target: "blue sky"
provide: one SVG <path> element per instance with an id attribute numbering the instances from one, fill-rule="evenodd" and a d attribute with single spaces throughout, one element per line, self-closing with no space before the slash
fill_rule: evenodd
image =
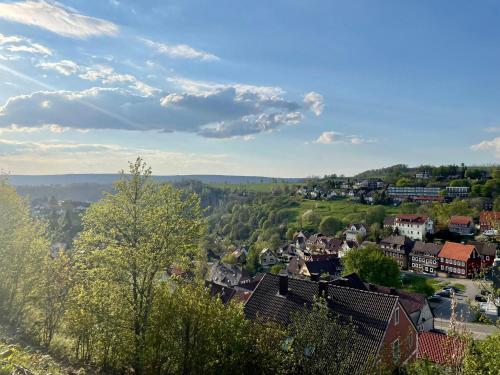
<path id="1" fill-rule="evenodd" d="M 394 164 L 497 163 L 500 153 L 500 1 L 381 1 L 148 1 L 102 0 L 98 1 L 0 1 L 0 168 L 15 174 L 112 173 L 126 166 L 128 161 L 141 154 L 157 174 L 219 174 L 300 177 L 335 173 L 349 175 L 368 169 Z"/>

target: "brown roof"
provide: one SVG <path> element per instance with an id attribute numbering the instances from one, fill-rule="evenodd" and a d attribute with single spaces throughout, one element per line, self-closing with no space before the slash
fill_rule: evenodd
<path id="1" fill-rule="evenodd" d="M 439 257 L 458 260 L 466 262 L 471 256 L 471 254 L 475 249 L 475 245 L 466 245 L 458 243 L 452 242 L 447 241 L 444 245 L 442 249 L 439 254 Z"/>
<path id="2" fill-rule="evenodd" d="M 432 255 L 437 256 L 441 250 L 443 245 L 433 243 L 429 243 L 421 241 L 416 241 L 413 247 L 412 252 L 419 253 L 428 253 Z"/>
<path id="3" fill-rule="evenodd" d="M 409 292 L 397 289 L 395 290 L 391 288 L 372 284 L 368 284 L 368 290 L 375 292 L 386 294 L 394 295 L 398 296 L 401 304 L 408 314 L 411 314 L 423 308 L 425 304 L 426 299 L 425 295 L 419 293 Z"/>
<path id="4" fill-rule="evenodd" d="M 485 256 L 490 256 L 494 257 L 496 256 L 497 244 L 492 242 L 491 242 L 470 241 L 469 244 L 474 245 L 479 254 Z"/>
<path id="5" fill-rule="evenodd" d="M 403 235 L 391 235 L 382 239 L 381 243 L 383 243 L 402 246 L 403 245 L 407 245 L 411 244 L 412 241 L 410 239 Z"/>
<path id="6" fill-rule="evenodd" d="M 400 214 L 396 216 L 396 221 L 409 222 L 421 224 L 425 223 L 429 218 L 428 216 L 413 214 Z"/>
<path id="7" fill-rule="evenodd" d="M 430 332 L 423 332 L 418 334 L 418 353 L 417 355 L 419 359 L 425 359 L 438 364 L 460 364 L 463 359 L 466 344 L 464 340 L 458 337 L 448 336 L 445 334 Z"/>
<path id="8" fill-rule="evenodd" d="M 457 225 L 468 225 L 471 223 L 473 223 L 473 221 L 472 217 L 468 216 L 451 216 L 450 220 L 450 224 Z"/>
<path id="9" fill-rule="evenodd" d="M 395 221 L 395 216 L 388 216 L 384 218 L 383 225 L 389 226 L 393 226 Z"/>

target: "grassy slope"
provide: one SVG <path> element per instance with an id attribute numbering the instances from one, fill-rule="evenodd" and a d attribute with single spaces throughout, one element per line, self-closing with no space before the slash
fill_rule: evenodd
<path id="1" fill-rule="evenodd" d="M 321 217 L 332 216 L 342 221 L 347 215 L 366 212 L 371 206 L 343 199 L 343 200 L 324 201 L 306 200 L 302 200 L 299 207 L 290 208 L 289 211 L 291 212 L 289 225 L 293 225 L 298 226 L 298 221 L 301 215 L 307 211 L 312 210 L 321 216 Z M 391 206 L 385 206 L 386 212 L 389 215 L 397 213 L 398 208 Z"/>

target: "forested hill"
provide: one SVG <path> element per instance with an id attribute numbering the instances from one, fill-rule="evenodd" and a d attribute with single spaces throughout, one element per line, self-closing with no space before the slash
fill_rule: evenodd
<path id="1" fill-rule="evenodd" d="M 119 174 L 62 174 L 60 175 L 9 175 L 9 182 L 16 186 L 30 186 L 53 185 L 86 184 L 94 184 L 107 185 L 112 183 L 117 180 L 120 176 Z M 160 181 L 179 182 L 189 180 L 196 180 L 205 183 L 219 183 L 234 184 L 255 183 L 290 182 L 299 182 L 305 179 L 297 178 L 279 178 L 255 176 L 238 176 L 216 175 L 166 175 L 164 176 L 154 176 L 154 179 Z"/>
<path id="2" fill-rule="evenodd" d="M 410 171 L 410 169 L 407 165 L 401 164 L 391 166 L 387 167 L 378 169 L 374 169 L 365 171 L 354 176 L 356 178 L 364 179 L 365 178 L 382 178 L 391 175 L 395 174 L 406 173 Z"/>

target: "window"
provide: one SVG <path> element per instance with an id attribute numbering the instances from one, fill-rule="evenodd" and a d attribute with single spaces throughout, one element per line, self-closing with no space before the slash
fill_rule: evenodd
<path id="1" fill-rule="evenodd" d="M 398 306 L 395 310 L 394 319 L 395 322 L 394 323 L 395 325 L 399 324 L 399 317 L 400 319 L 399 312 L 399 308 Z"/>
<path id="2" fill-rule="evenodd" d="M 484 257 L 486 258 L 486 261 L 489 261 L 489 256 Z"/>
<path id="3" fill-rule="evenodd" d="M 396 339 L 392 344 L 392 354 L 394 363 L 398 363 L 400 358 L 400 350 L 399 339 Z"/>
<path id="4" fill-rule="evenodd" d="M 408 349 L 411 351 L 413 348 L 413 334 L 410 333 L 408 337 Z"/>
<path id="5" fill-rule="evenodd" d="M 429 268 L 429 272 L 432 272 L 430 273 L 434 272 L 433 268 Z"/>

